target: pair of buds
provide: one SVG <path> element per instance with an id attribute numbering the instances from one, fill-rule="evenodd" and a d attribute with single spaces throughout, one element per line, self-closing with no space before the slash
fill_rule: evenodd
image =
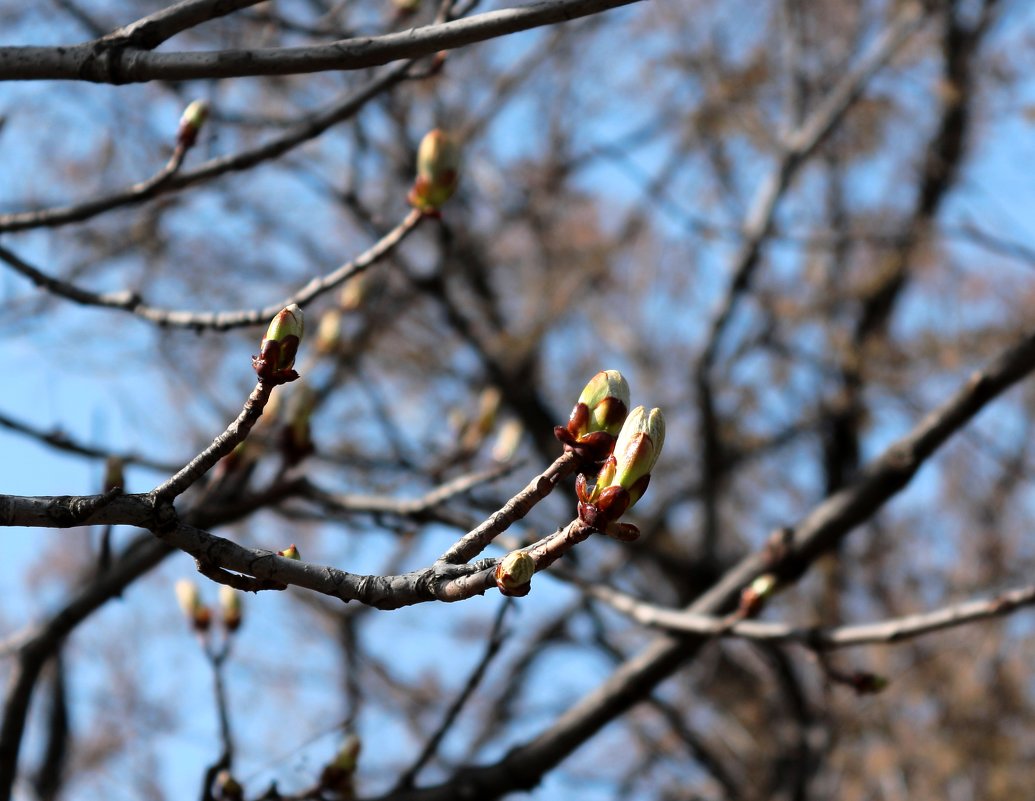
<path id="1" fill-rule="evenodd" d="M 587 384 L 572 412 L 567 426 L 554 429 L 557 438 L 582 458 L 584 467 L 600 465 L 596 477 L 592 480 L 584 469 L 576 480 L 580 519 L 586 524 L 621 541 L 635 540 L 640 534 L 633 524 L 618 522 L 620 517 L 642 497 L 648 486 L 651 472 L 661 451 L 665 435 L 665 417 L 657 407 L 648 411 L 640 405 L 627 414 L 630 398 L 629 386 L 619 371 L 610 370 L 599 373 Z"/>

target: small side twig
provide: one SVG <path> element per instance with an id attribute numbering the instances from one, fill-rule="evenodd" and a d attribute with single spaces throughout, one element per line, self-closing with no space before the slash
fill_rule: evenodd
<path id="1" fill-rule="evenodd" d="M 522 490 L 478 527 L 469 532 L 444 553 L 437 561 L 449 564 L 463 564 L 480 554 L 494 539 L 516 521 L 522 519 L 535 505 L 552 492 L 558 483 L 577 469 L 580 460 L 573 452 L 565 452 L 545 471 L 534 479 Z"/>

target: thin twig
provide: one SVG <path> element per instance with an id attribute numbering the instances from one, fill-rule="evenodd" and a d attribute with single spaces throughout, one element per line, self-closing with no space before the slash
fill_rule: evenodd
<path id="1" fill-rule="evenodd" d="M 545 471 L 534 479 L 520 492 L 479 526 L 468 533 L 440 557 L 437 561 L 448 564 L 461 564 L 469 561 L 480 553 L 491 543 L 493 539 L 515 522 L 523 518 L 535 505 L 552 492 L 558 483 L 577 469 L 579 461 L 573 452 L 565 452 Z"/>
<path id="2" fill-rule="evenodd" d="M 167 309 L 148 305 L 137 294 L 127 291 L 100 294 L 84 289 L 65 281 L 51 277 L 0 245 L 0 259 L 37 285 L 53 294 L 83 305 L 115 309 L 128 312 L 164 327 L 223 330 L 247 326 L 265 324 L 282 309 L 291 304 L 302 306 L 337 287 L 349 279 L 363 272 L 386 256 L 416 228 L 424 216 L 414 208 L 399 223 L 377 242 L 358 256 L 330 273 L 312 279 L 288 298 L 258 309 L 212 312 L 203 312 Z"/>
<path id="3" fill-rule="evenodd" d="M 795 643 L 816 650 L 828 650 L 872 644 L 893 644 L 935 632 L 1009 614 L 1024 607 L 1035 605 L 1035 585 L 1010 590 L 985 599 L 977 599 L 950 605 L 930 612 L 914 614 L 872 623 L 824 628 L 792 625 L 787 623 L 744 620 L 730 624 L 727 618 L 697 614 L 647 603 L 608 587 L 582 584 L 586 593 L 641 624 L 670 631 L 722 637 L 732 637 L 772 643 Z"/>
<path id="4" fill-rule="evenodd" d="M 442 740 L 451 729 L 457 717 L 479 686 L 490 664 L 503 643 L 503 623 L 507 612 L 513 604 L 512 598 L 505 598 L 498 611 L 483 654 L 462 688 L 446 711 L 439 725 L 428 740 L 417 759 L 401 776 L 396 784 L 396 791 L 411 787 L 422 769 L 434 756 L 437 752 Z"/>

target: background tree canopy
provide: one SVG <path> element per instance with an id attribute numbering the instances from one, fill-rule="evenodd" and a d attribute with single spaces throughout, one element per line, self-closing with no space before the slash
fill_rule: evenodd
<path id="1" fill-rule="evenodd" d="M 2 338 L 0 638 L 0 799 L 370 799 L 424 801 L 467 799 L 1015 799 L 1028 796 L 1035 741 L 1032 431 L 1035 277 L 1034 203 L 1035 9 L 1021 0 L 653 0 L 552 0 L 523 7 L 469 0 L 185 0 L 175 5 L 123 0 L 0 1 L 0 334 Z M 620 519 L 641 532 L 629 543 L 594 530 L 577 508 L 575 474 L 596 482 L 590 455 L 554 436 L 599 370 L 620 370 L 631 387 L 631 404 L 663 409 L 668 434 L 643 499 Z M 438 210 L 411 207 L 421 139 L 437 127 L 461 148 L 458 189 Z M 293 380 L 252 368 L 271 318 L 294 301 L 306 317 Z"/>

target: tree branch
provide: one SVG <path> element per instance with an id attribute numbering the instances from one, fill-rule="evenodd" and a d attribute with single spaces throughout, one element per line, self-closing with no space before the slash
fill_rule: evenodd
<path id="1" fill-rule="evenodd" d="M 640 0 L 550 0 L 518 7 L 498 10 L 467 18 L 379 36 L 349 39 L 318 46 L 206 52 L 154 52 L 128 47 L 126 43 L 104 39 L 75 46 L 59 47 L 0 47 L 0 80 L 83 80 L 101 83 L 120 84 L 158 80 L 186 80 L 268 75 L 283 75 L 361 69 L 385 64 L 395 60 L 417 58 L 533 28 L 556 24 L 622 6 Z"/>

